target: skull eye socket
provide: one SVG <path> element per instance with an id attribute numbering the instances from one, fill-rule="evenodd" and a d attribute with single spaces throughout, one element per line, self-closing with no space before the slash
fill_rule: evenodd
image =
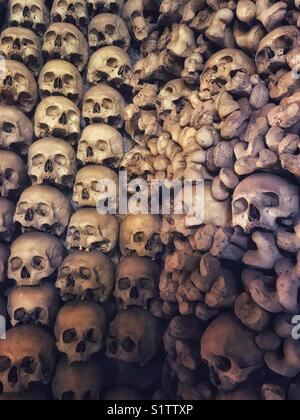
<path id="1" fill-rule="evenodd" d="M 46 217 L 49 213 L 49 206 L 43 203 L 40 203 L 38 206 L 37 211 L 36 211 L 38 215 L 42 217 Z"/>
<path id="2" fill-rule="evenodd" d="M 64 156 L 60 154 L 56 154 L 54 160 L 57 165 L 62 166 L 66 166 L 68 162 L 67 158 Z"/>
<path id="3" fill-rule="evenodd" d="M 233 209 L 235 214 L 238 215 L 244 213 L 248 208 L 248 202 L 243 198 L 236 200 L 233 204 Z"/>
<path id="4" fill-rule="evenodd" d="M 67 32 L 65 35 L 64 39 L 67 44 L 74 46 L 76 46 L 78 43 L 77 37 L 73 34 L 71 32 Z"/>
<path id="5" fill-rule="evenodd" d="M 214 360 L 214 366 L 220 371 L 225 373 L 231 370 L 232 366 L 232 365 L 229 359 L 226 358 L 221 356 L 216 356 Z"/>
<path id="6" fill-rule="evenodd" d="M 19 321 L 22 322 L 25 320 L 26 314 L 26 309 L 24 308 L 18 308 L 14 313 L 14 317 L 15 321 Z"/>
<path id="7" fill-rule="evenodd" d="M 11 259 L 9 264 L 10 266 L 11 271 L 15 272 L 16 271 L 20 270 L 22 268 L 23 264 L 22 260 L 18 257 L 16 257 Z"/>
<path id="8" fill-rule="evenodd" d="M 161 235 L 155 234 L 152 237 L 152 241 L 154 244 L 155 245 L 161 246 L 160 245 L 162 244 L 160 236 Z"/>
<path id="9" fill-rule="evenodd" d="M 144 239 L 145 237 L 143 232 L 139 232 L 135 233 L 133 237 L 133 241 L 136 243 L 143 243 L 144 241 Z"/>
<path id="10" fill-rule="evenodd" d="M 23 41 L 23 45 L 29 47 L 34 47 L 35 45 L 34 41 L 31 40 L 26 38 L 26 40 L 24 37 Z"/>
<path id="11" fill-rule="evenodd" d="M 1 38 L 1 43 L 2 45 L 7 44 L 9 44 L 13 42 L 14 40 L 13 38 L 8 36 L 5 36 Z"/>
<path id="12" fill-rule="evenodd" d="M 87 331 L 86 336 L 87 341 L 93 343 L 97 343 L 99 339 L 99 334 L 97 330 L 92 328 Z"/>
<path id="13" fill-rule="evenodd" d="M 259 200 L 262 207 L 267 208 L 271 208 L 278 207 L 280 203 L 280 199 L 278 195 L 275 193 L 270 192 L 267 192 L 263 193 Z"/>
<path id="14" fill-rule="evenodd" d="M 2 131 L 8 134 L 10 134 L 16 131 L 16 126 L 13 124 L 9 122 L 4 122 L 2 127 Z"/>
<path id="15" fill-rule="evenodd" d="M 43 164 L 45 160 L 44 156 L 42 154 L 38 154 L 34 156 L 33 155 L 32 161 L 32 165 L 35 166 L 39 166 Z"/>
<path id="16" fill-rule="evenodd" d="M 85 225 L 84 231 L 85 232 L 83 232 L 85 236 L 97 236 L 98 233 L 95 227 L 88 225 L 86 227 Z"/>
<path id="17" fill-rule="evenodd" d="M 127 290 L 129 289 L 131 285 L 130 286 L 130 282 L 128 278 L 123 278 L 118 281 L 118 286 L 121 291 Z"/>
<path id="18" fill-rule="evenodd" d="M 36 371 L 37 367 L 37 365 L 34 360 L 30 357 L 25 357 L 22 361 L 21 365 L 21 369 L 26 373 L 28 374 L 32 374 Z"/>
<path id="19" fill-rule="evenodd" d="M 101 184 L 99 182 L 95 181 L 94 180 L 91 184 L 91 189 L 95 192 L 106 192 L 107 190 L 102 191 L 103 189 L 102 187 L 101 189 Z"/>
<path id="20" fill-rule="evenodd" d="M 56 38 L 56 33 L 54 31 L 50 31 L 46 33 L 45 36 L 45 42 L 50 42 L 55 40 Z"/>
<path id="21" fill-rule="evenodd" d="M 30 9 L 33 14 L 37 14 L 41 12 L 41 11 L 40 7 L 36 5 L 32 5 Z"/>
<path id="22" fill-rule="evenodd" d="M 108 149 L 108 144 L 104 141 L 100 140 L 99 142 L 98 140 L 97 147 L 100 152 L 106 152 Z"/>
<path id="23" fill-rule="evenodd" d="M 57 4 L 57 8 L 65 8 L 65 10 L 68 6 L 68 2 L 65 0 L 60 0 Z"/>
<path id="24" fill-rule="evenodd" d="M 2 357 L 0 357 L 0 373 L 2 373 L 8 370 L 9 368 L 10 370 L 11 365 L 11 361 L 8 357 L 4 356 Z"/>
<path id="25" fill-rule="evenodd" d="M 110 24 L 107 24 L 105 27 L 105 33 L 106 33 L 111 36 L 112 35 L 114 34 L 116 29 L 114 25 Z"/>
<path id="26" fill-rule="evenodd" d="M 130 337 L 126 337 L 123 341 L 122 343 L 122 347 L 126 353 L 131 353 L 135 350 L 136 346 L 134 342 Z"/>
<path id="27" fill-rule="evenodd" d="M 49 83 L 53 82 L 54 79 L 55 81 L 55 74 L 52 72 L 46 72 L 44 76 L 44 83 L 48 84 Z"/>
<path id="28" fill-rule="evenodd" d="M 25 76 L 19 73 L 16 73 L 14 77 L 15 81 L 19 84 L 24 85 L 26 86 L 28 83 L 28 81 L 26 77 L 23 77 Z"/>
<path id="29" fill-rule="evenodd" d="M 88 268 L 84 267 L 80 267 L 79 274 L 81 278 L 81 279 L 86 280 L 88 280 L 92 278 L 92 271 Z"/>
<path id="30" fill-rule="evenodd" d="M 4 174 L 4 178 L 8 181 L 13 181 L 13 177 L 14 178 L 16 174 L 14 170 L 10 168 L 6 168 L 8 169 L 5 169 Z"/>
<path id="31" fill-rule="evenodd" d="M 106 65 L 111 68 L 117 68 L 118 66 L 118 60 L 116 58 L 110 57 L 112 58 L 108 58 L 107 62 L 106 60 Z"/>
<path id="32" fill-rule="evenodd" d="M 113 109 L 114 104 L 113 100 L 112 100 L 108 98 L 104 98 L 102 102 L 102 107 L 107 110 L 109 110 Z"/>
<path id="33" fill-rule="evenodd" d="M 73 76 L 69 74 L 65 74 L 63 77 L 63 82 L 69 87 L 74 87 L 75 85 L 75 81 Z"/>
<path id="34" fill-rule="evenodd" d="M 59 279 L 67 277 L 71 272 L 71 270 L 67 267 L 63 267 L 59 270 L 58 277 Z"/>
<path id="35" fill-rule="evenodd" d="M 18 204 L 17 213 L 18 214 L 25 214 L 27 212 L 28 208 L 28 204 L 26 202 L 22 202 Z"/>
<path id="36" fill-rule="evenodd" d="M 75 399 L 75 395 L 73 391 L 68 391 L 64 392 L 61 396 L 61 400 L 64 401 L 71 401 Z"/>
<path id="37" fill-rule="evenodd" d="M 50 117 L 58 117 L 60 115 L 60 111 L 58 107 L 54 106 L 51 106 L 46 109 L 46 115 Z"/>
<path id="38" fill-rule="evenodd" d="M 65 344 L 69 344 L 76 341 L 77 337 L 77 334 L 75 329 L 71 329 L 64 331 L 62 337 L 63 341 Z"/>
<path id="39" fill-rule="evenodd" d="M 149 290 L 152 288 L 152 280 L 149 278 L 141 278 L 140 281 L 140 285 L 142 289 Z"/>
<path id="40" fill-rule="evenodd" d="M 13 5 L 12 9 L 11 9 L 13 14 L 17 14 L 22 12 L 23 10 L 23 8 L 21 4 L 17 3 L 18 4 Z"/>
<path id="41" fill-rule="evenodd" d="M 34 256 L 32 259 L 31 264 L 34 269 L 38 271 L 41 271 L 45 269 L 46 265 L 46 263 L 43 257 L 38 256 Z"/>

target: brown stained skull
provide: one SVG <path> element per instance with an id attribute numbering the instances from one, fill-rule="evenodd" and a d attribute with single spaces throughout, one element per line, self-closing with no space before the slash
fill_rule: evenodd
<path id="1" fill-rule="evenodd" d="M 13 152 L 9 151 L 0 151 L 0 196 L 7 197 L 14 193 L 17 193 L 24 185 L 26 181 L 26 171 L 25 166 L 22 160 L 18 155 Z"/>
<path id="2" fill-rule="evenodd" d="M 54 97 L 48 97 L 40 102 L 36 109 L 34 117 L 34 130 L 37 138 L 42 138 L 50 136 L 56 136 L 64 139 L 73 144 L 77 141 L 80 134 L 80 111 L 72 101 L 62 96 L 56 96 Z"/>
<path id="3" fill-rule="evenodd" d="M 68 250 L 72 251 L 76 250 L 93 251 L 100 251 L 107 254 L 113 251 L 117 245 L 119 234 L 119 222 L 115 216 L 108 214 L 99 214 L 96 209 L 86 208 L 77 211 L 71 218 L 68 229 L 66 241 Z"/>
<path id="4" fill-rule="evenodd" d="M 17 286 L 35 286 L 40 285 L 43 281 L 49 277 L 60 267 L 64 257 L 64 248 L 60 241 L 55 237 L 45 233 L 27 233 L 18 237 L 11 246 L 11 252 L 8 269 L 8 277 L 16 282 Z"/>
<path id="5" fill-rule="evenodd" d="M 185 103 L 189 98 L 192 93 L 192 91 L 189 86 L 185 83 L 183 79 L 176 79 L 167 83 L 160 91 L 157 98 L 157 111 L 160 117 L 163 118 L 165 117 L 173 111 L 181 110 L 180 106 L 184 106 Z"/>
<path id="6" fill-rule="evenodd" d="M 203 72 L 200 79 L 200 87 L 201 91 L 207 91 L 214 95 L 225 89 L 228 90 L 232 84 L 233 80 L 241 75 L 248 75 L 249 77 L 254 74 L 256 70 L 255 65 L 251 59 L 246 54 L 240 50 L 234 49 L 222 49 L 222 50 L 213 55 L 205 64 Z"/>
<path id="7" fill-rule="evenodd" d="M 149 37 L 151 30 L 151 26 L 150 22 L 151 16 L 151 6 L 155 11 L 155 2 L 147 0 L 128 0 L 125 4 L 122 12 L 122 16 L 128 23 L 130 28 L 133 33 L 136 40 L 141 42 Z"/>
<path id="8" fill-rule="evenodd" d="M 274 231 L 280 227 L 288 228 L 293 225 L 299 213 L 299 193 L 298 188 L 282 178 L 271 174 L 254 174 L 241 182 L 236 189 L 233 195 L 233 202 L 232 206 L 233 218 L 233 227 L 240 226 L 248 233 L 257 228 L 265 229 Z"/>
<path id="9" fill-rule="evenodd" d="M 8 262 L 10 254 L 10 252 L 8 248 L 2 244 L 0 244 L 0 285 L 4 283 L 6 281 L 7 277 L 7 272 Z"/>
<path id="10" fill-rule="evenodd" d="M 193 30 L 184 24 L 174 24 L 172 27 L 171 39 L 167 46 L 168 51 L 170 51 L 174 56 L 182 58 L 187 58 L 193 53 L 196 48 L 195 36 Z"/>
<path id="11" fill-rule="evenodd" d="M 110 324 L 107 342 L 106 355 L 108 357 L 130 363 L 136 363 L 142 366 L 147 365 L 149 361 L 153 359 L 157 352 L 161 343 L 161 337 L 159 324 L 159 320 L 152 315 L 151 313 L 140 308 L 131 308 L 127 310 L 119 312 L 114 321 Z"/>
<path id="12" fill-rule="evenodd" d="M 47 183 L 72 188 L 77 170 L 77 165 L 75 152 L 71 145 L 65 141 L 54 137 L 47 137 L 32 144 L 28 153 L 28 173 L 33 184 L 40 184 Z"/>
<path id="13" fill-rule="evenodd" d="M 126 22 L 120 16 L 110 13 L 104 13 L 96 16 L 91 20 L 89 25 L 88 32 L 88 40 L 90 48 L 95 49 L 101 48 L 107 46 L 115 46 L 127 50 L 130 46 L 131 41 L 129 31 Z"/>
<path id="14" fill-rule="evenodd" d="M 114 46 L 107 46 L 98 50 L 91 56 L 87 70 L 87 80 L 90 85 L 95 85 L 101 83 L 107 83 L 117 88 L 125 84 L 132 69 L 132 64 L 131 59 L 127 52 L 121 48 Z"/>
<path id="15" fill-rule="evenodd" d="M 16 208 L 14 203 L 4 198 L 0 197 L 0 240 L 6 242 L 10 242 L 12 239 L 13 235 L 15 231 L 14 217 L 15 209 Z"/>
<path id="16" fill-rule="evenodd" d="M 221 391 L 232 391 L 239 385 L 247 381 L 248 377 L 256 370 L 260 368 L 263 362 L 263 353 L 256 345 L 254 339 L 254 333 L 246 329 L 231 313 L 225 313 L 213 321 L 208 327 L 202 337 L 201 342 L 201 358 L 208 364 L 210 372 L 210 378 L 213 384 Z"/>
<path id="17" fill-rule="evenodd" d="M 0 340 L 0 393 L 16 394 L 28 390 L 30 385 L 37 383 L 49 384 L 53 375 L 55 368 L 55 344 L 51 334 L 47 332 L 42 328 L 29 325 L 25 325 L 10 329 L 7 333 L 5 340 Z"/>
<path id="18" fill-rule="evenodd" d="M 22 62 L 24 64 L 37 76 L 43 64 L 43 60 L 41 52 L 41 40 L 31 29 L 10 27 L 1 32 L 0 40 L 0 54 L 7 59 L 11 59 Z"/>
<path id="19" fill-rule="evenodd" d="M 88 5 L 88 9 L 90 17 L 93 17 L 99 14 L 106 13 L 110 13 L 118 15 L 120 15 L 124 6 L 124 0 L 87 0 Z"/>
<path id="20" fill-rule="evenodd" d="M 101 392 L 104 382 L 104 374 L 101 366 L 98 361 L 94 360 L 84 363 L 77 363 L 69 365 L 66 357 L 63 357 L 58 364 L 52 383 L 52 388 L 54 399 L 57 401 L 99 401 Z"/>
<path id="21" fill-rule="evenodd" d="M 88 90 L 85 95 L 83 100 L 82 115 L 87 125 L 94 123 L 106 123 L 117 129 L 122 127 L 124 123 L 124 113 L 126 104 L 119 92 L 111 87 L 104 84 L 100 84 Z"/>
<path id="22" fill-rule="evenodd" d="M 73 193 L 73 201 L 77 207 L 96 207 L 100 209 L 100 206 L 104 205 L 106 207 L 117 207 L 119 203 L 118 199 L 119 191 L 119 177 L 112 169 L 102 166 L 91 165 L 83 168 L 78 172 L 75 181 Z M 104 183 L 100 182 L 104 180 Z"/>
<path id="23" fill-rule="evenodd" d="M 54 22 L 64 22 L 72 24 L 79 28 L 84 34 L 86 33 L 89 20 L 88 14 L 87 1 L 85 0 L 54 0 L 52 5 L 51 12 L 51 20 Z"/>
<path id="24" fill-rule="evenodd" d="M 87 362 L 96 353 L 100 352 L 103 348 L 103 343 L 105 335 L 106 325 L 106 317 L 102 306 L 95 302 L 89 301 L 80 301 L 78 302 L 71 302 L 62 307 L 58 314 L 54 330 L 56 339 L 56 343 L 58 350 L 67 355 L 69 365 L 76 362 Z"/>
<path id="25" fill-rule="evenodd" d="M 153 215 L 146 215 L 139 214 L 127 216 L 121 224 L 120 231 L 120 249 L 123 256 L 137 255 L 141 257 L 149 257 L 154 260 L 157 256 L 163 252 L 164 247 L 160 238 L 161 226 L 161 222 L 159 216 Z"/>
<path id="26" fill-rule="evenodd" d="M 159 269 L 157 264 L 147 258 L 133 256 L 126 257 L 121 260 L 117 268 L 116 277 L 116 283 L 114 295 L 121 303 L 125 309 L 132 306 L 140 307 L 146 310 L 148 309 L 149 301 L 158 295 Z"/>
<path id="27" fill-rule="evenodd" d="M 77 68 L 70 63 L 64 60 L 52 60 L 46 64 L 42 69 L 39 76 L 38 83 L 39 88 L 42 99 L 49 96 L 64 96 L 78 105 L 83 97 L 83 80 Z"/>
<path id="28" fill-rule="evenodd" d="M 88 43 L 84 36 L 77 27 L 72 24 L 62 22 L 64 23 L 55 23 L 49 26 L 44 36 L 43 49 L 43 53 L 47 61 L 50 59 L 63 59 L 72 63 L 81 73 L 84 69 L 88 60 Z"/>
<path id="29" fill-rule="evenodd" d="M 59 307 L 59 294 L 54 285 L 50 284 L 43 284 L 45 285 L 30 287 L 18 287 L 11 290 L 8 297 L 8 313 L 11 321 L 11 325 L 14 327 L 21 324 L 32 324 L 38 326 L 53 326 Z"/>
<path id="30" fill-rule="evenodd" d="M 23 233 L 33 231 L 39 231 L 54 234 L 52 235 L 60 236 L 64 233 L 69 223 L 72 211 L 70 203 L 63 193 L 53 187 L 47 186 L 36 185 L 30 187 L 23 192 L 20 197 L 15 214 L 14 221 L 19 223 L 21 225 Z"/>
<path id="31" fill-rule="evenodd" d="M 78 146 L 77 159 L 86 164 L 90 163 L 100 165 L 104 165 L 115 169 L 119 168 L 121 162 L 124 156 L 124 143 L 123 136 L 114 128 L 106 124 L 93 124 L 86 127 L 82 132 Z"/>
<path id="32" fill-rule="evenodd" d="M 0 106 L 0 147 L 4 149 L 15 151 L 22 155 L 26 155 L 29 147 L 33 140 L 33 126 L 31 121 L 25 114 L 15 107 L 3 105 L 4 106 Z"/>
<path id="33" fill-rule="evenodd" d="M 106 256 L 99 252 L 89 251 L 91 252 L 81 251 L 76 251 L 66 257 L 61 266 L 58 273 L 58 277 L 56 283 L 56 288 L 60 290 L 60 294 L 63 301 L 76 300 L 93 300 L 100 303 L 106 302 L 110 296 L 114 286 L 114 267 L 110 259 Z"/>
<path id="34" fill-rule="evenodd" d="M 17 61 L 7 59 L 3 63 L 3 69 L 0 74 L 0 105 L 16 105 L 22 112 L 29 113 L 33 110 L 37 102 L 38 96 L 37 84 L 33 75 L 29 69 L 23 64 Z"/>
<path id="35" fill-rule="evenodd" d="M 44 1 L 45 0 L 9 0 L 8 11 L 8 20 L 9 26 L 19 26 L 30 29 L 37 33 L 38 35 L 42 35 L 46 29 L 49 23 L 50 18 L 48 9 Z"/>

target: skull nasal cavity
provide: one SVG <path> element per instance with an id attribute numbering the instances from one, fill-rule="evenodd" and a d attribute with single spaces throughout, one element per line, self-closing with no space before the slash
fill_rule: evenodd
<path id="1" fill-rule="evenodd" d="M 24 266 L 22 269 L 21 273 L 21 277 L 22 279 L 26 279 L 30 278 L 30 274 L 27 268 Z"/>
<path id="2" fill-rule="evenodd" d="M 96 103 L 93 110 L 94 113 L 99 113 L 101 110 L 101 108 L 99 104 L 100 103 Z"/>
<path id="3" fill-rule="evenodd" d="M 30 208 L 29 208 L 26 213 L 25 216 L 25 221 L 28 222 L 32 222 L 34 218 L 34 210 Z"/>
<path id="4" fill-rule="evenodd" d="M 60 35 L 59 34 L 56 38 L 55 42 L 55 46 L 57 47 L 61 47 L 62 45 L 62 39 Z"/>
<path id="5" fill-rule="evenodd" d="M 54 82 L 54 88 L 57 89 L 62 89 L 63 85 L 61 78 L 56 78 Z"/>
<path id="6" fill-rule="evenodd" d="M 250 207 L 250 209 L 249 218 L 251 222 L 255 221 L 259 221 L 261 218 L 261 214 L 259 210 L 255 206 L 251 204 Z"/>
<path id="7" fill-rule="evenodd" d="M 77 345 L 76 350 L 76 352 L 79 353 L 84 353 L 86 350 L 86 346 L 84 342 L 82 341 Z"/>
<path id="8" fill-rule="evenodd" d="M 130 292 L 130 298 L 133 299 L 138 299 L 139 297 L 139 293 L 137 288 L 135 287 L 133 287 Z"/>
<path id="9" fill-rule="evenodd" d="M 23 17 L 30 17 L 30 10 L 26 5 L 23 10 Z"/>
<path id="10" fill-rule="evenodd" d="M 66 113 L 63 113 L 60 118 L 59 121 L 60 124 L 65 125 L 67 124 L 67 118 Z"/>
<path id="11" fill-rule="evenodd" d="M 230 371 L 232 366 L 230 360 L 226 358 L 219 356 L 220 357 L 216 357 L 215 363 L 215 367 L 219 370 L 223 372 L 226 372 Z"/>
<path id="12" fill-rule="evenodd" d="M 92 147 L 89 146 L 87 149 L 87 153 L 86 151 L 87 157 L 93 157 L 94 156 L 94 152 L 92 148 Z"/>
<path id="13" fill-rule="evenodd" d="M 89 198 L 89 191 L 88 193 L 87 189 L 84 189 L 82 192 L 82 199 L 84 200 L 88 200 Z"/>
<path id="14" fill-rule="evenodd" d="M 48 172 L 53 172 L 53 165 L 51 161 L 52 160 L 47 160 L 45 164 L 45 170 L 46 174 Z"/>
<path id="15" fill-rule="evenodd" d="M 8 376 L 8 382 L 12 384 L 17 384 L 18 382 L 18 374 L 17 367 L 13 366 L 10 370 Z"/>
<path id="16" fill-rule="evenodd" d="M 68 275 L 67 280 L 67 287 L 74 287 L 75 285 L 75 281 L 72 275 Z"/>
<path id="17" fill-rule="evenodd" d="M 21 48 L 21 44 L 19 39 L 17 39 L 19 38 L 15 39 L 13 44 L 13 48 L 19 50 Z"/>

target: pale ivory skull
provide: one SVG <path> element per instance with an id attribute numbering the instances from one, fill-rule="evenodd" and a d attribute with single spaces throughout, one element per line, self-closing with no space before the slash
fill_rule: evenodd
<path id="1" fill-rule="evenodd" d="M 56 283 L 56 288 L 60 290 L 60 294 L 63 301 L 76 300 L 93 300 L 100 303 L 105 302 L 110 296 L 114 286 L 114 265 L 108 257 L 99 252 L 76 251 L 66 257 L 61 266 L 58 273 L 58 277 Z"/>
<path id="2" fill-rule="evenodd" d="M 119 168 L 121 162 L 124 156 L 124 141 L 122 135 L 114 128 L 106 124 L 93 124 L 88 126 L 83 130 L 78 146 L 77 158 L 85 164 L 94 163 L 92 164 L 104 165 L 115 169 Z"/>
<path id="3" fill-rule="evenodd" d="M 89 301 L 77 301 L 68 303 L 59 310 L 54 330 L 56 339 L 56 343 L 58 350 L 67 355 L 69 365 L 76 362 L 87 362 L 96 353 L 102 351 L 106 327 L 106 317 L 102 306 L 95 302 Z"/>
<path id="4" fill-rule="evenodd" d="M 0 242 L 0 285 L 4 283 L 5 280 L 6 282 L 7 276 L 7 269 L 10 252 L 8 248 L 2 244 Z"/>
<path id="5" fill-rule="evenodd" d="M 131 306 L 137 306 L 147 310 L 150 300 L 158 296 L 158 287 L 160 271 L 157 264 L 147 258 L 134 256 L 124 257 L 120 262 L 117 268 L 116 277 L 116 283 L 114 295 L 121 303 L 125 309 Z"/>
<path id="6" fill-rule="evenodd" d="M 93 87 L 86 92 L 83 102 L 82 115 L 87 125 L 94 123 L 106 123 L 118 129 L 122 127 L 124 123 L 124 113 L 126 104 L 119 92 L 111 87 L 104 84 L 100 84 Z"/>
<path id="7" fill-rule="evenodd" d="M 31 120 L 23 113 L 15 107 L 3 105 L 4 106 L 0 106 L 0 147 L 5 149 L 14 150 L 18 152 L 19 154 L 26 155 L 31 144 L 33 139 L 33 126 Z"/>
<path id="8" fill-rule="evenodd" d="M 8 277 L 16 282 L 18 286 L 33 286 L 40 285 L 43 281 L 49 277 L 60 267 L 64 257 L 64 248 L 60 241 L 55 237 L 45 233 L 27 233 L 18 237 L 11 246 L 11 253 L 9 261 L 8 273 Z"/>
<path id="9" fill-rule="evenodd" d="M 106 13 L 106 12 L 118 15 L 121 14 L 122 10 L 124 6 L 124 0 L 87 0 L 88 5 L 88 9 L 90 17 L 92 17 L 99 14 Z"/>
<path id="10" fill-rule="evenodd" d="M 25 166 L 22 160 L 16 153 L 9 151 L 0 151 L 0 196 L 7 197 L 13 193 L 17 193 L 24 185 L 27 177 L 26 170 Z"/>
<path id="11" fill-rule="evenodd" d="M 130 46 L 131 41 L 129 31 L 126 22 L 119 16 L 114 14 L 108 13 L 104 13 L 96 16 L 91 20 L 89 25 L 88 32 L 88 40 L 90 48 L 95 49 L 101 48 L 107 46 L 115 46 L 127 50 Z"/>
<path id="12" fill-rule="evenodd" d="M 266 35 L 260 42 L 257 49 L 256 60 L 257 70 L 259 74 L 275 74 L 279 69 L 283 68 L 285 69 L 290 63 L 289 57 L 294 55 L 292 51 L 300 47 L 300 32 L 298 28 L 294 26 L 281 26 Z"/>
<path id="13" fill-rule="evenodd" d="M 263 352 L 256 346 L 254 333 L 246 329 L 233 314 L 227 313 L 220 316 L 209 325 L 202 337 L 201 344 L 201 358 L 208 364 L 210 372 L 210 378 L 214 385 L 218 387 L 220 391 L 232 391 L 239 385 L 247 380 L 251 373 L 260 368 L 263 362 Z"/>
<path id="14" fill-rule="evenodd" d="M 87 4 L 86 0 L 54 0 L 52 5 L 51 12 L 51 18 L 53 22 L 66 22 L 74 25 L 80 29 L 84 34 L 86 33 L 89 20 L 88 13 Z"/>
<path id="15" fill-rule="evenodd" d="M 69 223 L 72 211 L 70 203 L 67 197 L 60 191 L 50 186 L 34 185 L 23 191 L 18 202 L 14 220 L 20 224 L 22 228 L 22 232 L 39 231 L 49 233 L 60 237 L 65 231 Z"/>
<path id="16" fill-rule="evenodd" d="M 240 50 L 234 49 L 223 49 L 212 56 L 206 63 L 200 79 L 200 87 L 201 91 L 207 90 L 213 95 L 217 94 L 224 89 L 231 85 L 233 79 L 240 74 L 245 74 L 250 76 L 255 73 L 256 69 L 253 62 L 245 53 Z"/>
<path id="17" fill-rule="evenodd" d="M 88 208 L 78 210 L 71 218 L 66 238 L 68 250 L 100 251 L 105 253 L 109 253 L 114 250 L 117 244 L 119 235 L 119 222 L 115 216 L 108 214 L 99 214 L 96 209 Z"/>
<path id="18" fill-rule="evenodd" d="M 31 72 L 25 65 L 17 61 L 11 60 L 4 60 L 3 65 L 3 69 L 0 74 L 0 104 L 12 105 L 16 105 L 22 112 L 29 113 L 33 110 L 37 102 L 38 96 L 37 84 L 33 74 Z"/>
<path id="19" fill-rule="evenodd" d="M 145 14 L 146 8 L 151 9 L 151 4 L 155 10 L 155 3 L 150 0 L 128 0 L 125 4 L 122 12 L 122 16 L 128 23 L 137 41 L 142 41 L 148 38 L 150 32 L 151 26 L 149 22 L 151 14 L 149 13 L 147 18 Z M 148 12 L 151 10 L 146 10 Z"/>
<path id="20" fill-rule="evenodd" d="M 75 180 L 73 196 L 73 200 L 77 207 L 95 207 L 100 208 L 101 204 L 106 207 L 118 208 L 119 200 L 119 177 L 112 169 L 102 166 L 91 165 L 83 168 L 78 172 Z M 101 181 L 105 181 L 102 185 Z"/>
<path id="21" fill-rule="evenodd" d="M 233 199 L 232 210 L 233 214 L 232 218 L 234 227 L 239 226 L 243 228 L 245 232 L 249 233 L 253 230 L 258 228 L 270 230 L 275 230 L 281 227 L 288 227 L 293 226 L 299 214 L 299 192 L 298 187 L 292 185 L 284 179 L 272 174 L 254 174 L 242 181 L 236 189 L 233 195 Z"/>
<path id="22" fill-rule="evenodd" d="M 11 325 L 14 327 L 21 324 L 31 324 L 39 326 L 53 326 L 59 307 L 59 294 L 54 285 L 52 284 L 43 284 L 45 285 L 30 287 L 18 287 L 11 290 L 8 296 L 8 313 L 11 321 Z"/>
<path id="23" fill-rule="evenodd" d="M 77 165 L 75 152 L 71 145 L 65 141 L 54 137 L 50 137 L 34 142 L 30 148 L 28 154 L 28 173 L 33 184 L 38 184 L 49 183 L 70 188 L 72 189 L 77 170 Z"/>
<path id="24" fill-rule="evenodd" d="M 183 24 L 174 24 L 172 27 L 171 39 L 167 46 L 168 51 L 170 51 L 174 56 L 182 58 L 182 57 L 186 58 L 190 56 L 194 51 L 197 48 L 195 40 L 195 36 L 193 30 L 188 27 L 187 25 Z"/>
<path id="25" fill-rule="evenodd" d="M 104 382 L 104 375 L 103 370 L 98 361 L 94 360 L 84 363 L 77 363 L 69 365 L 66 357 L 63 357 L 57 366 L 55 374 L 52 383 L 52 388 L 54 399 L 57 401 L 99 401 L 101 392 Z"/>
<path id="26" fill-rule="evenodd" d="M 11 59 L 19 61 L 26 65 L 36 76 L 41 68 L 43 64 L 43 60 L 41 50 L 42 47 L 41 40 L 31 29 L 10 27 L 1 32 L 0 40 L 0 54 L 7 59 Z"/>
<path id="27" fill-rule="evenodd" d="M 120 231 L 120 249 L 123 256 L 137 255 L 141 257 L 150 257 L 154 259 L 163 252 L 164 248 L 160 237 L 161 227 L 161 222 L 159 216 L 155 215 L 146 215 L 138 214 L 136 215 L 130 215 L 125 218 L 121 224 Z"/>
<path id="28" fill-rule="evenodd" d="M 64 96 L 78 105 L 83 97 L 83 80 L 77 68 L 67 61 L 61 60 L 52 60 L 46 64 L 42 69 L 39 76 L 38 83 L 39 88 L 42 100 L 43 99 L 48 96 Z"/>
<path id="29" fill-rule="evenodd" d="M 39 327 L 28 325 L 22 325 L 7 331 L 6 340 L 0 340 L 0 387 L 3 393 L 16 394 L 27 390 L 31 384 L 38 383 L 49 384 L 55 371 L 55 344 L 51 334 Z"/>
<path id="30" fill-rule="evenodd" d="M 87 69 L 87 80 L 92 86 L 102 82 L 110 84 L 113 86 L 119 87 L 127 82 L 129 73 L 132 69 L 131 59 L 126 51 L 121 48 L 114 46 L 109 46 L 98 49 L 91 57 Z"/>
<path id="31" fill-rule="evenodd" d="M 189 98 L 193 91 L 190 88 L 184 81 L 183 79 L 176 79 L 167 83 L 160 91 L 157 98 L 157 109 L 158 113 L 162 118 L 166 116 L 173 111 L 177 111 L 178 107 L 184 105 L 185 101 Z"/>
<path id="32" fill-rule="evenodd" d="M 149 361 L 153 359 L 157 352 L 161 343 L 161 337 L 159 324 L 159 320 L 152 315 L 151 313 L 140 308 L 132 308 L 120 312 L 111 323 L 109 327 L 106 352 L 107 357 L 112 358 L 130 363 L 136 363 L 142 366 L 147 365 Z"/>
<path id="33" fill-rule="evenodd" d="M 34 130 L 37 138 L 41 138 L 51 136 L 53 135 L 66 140 L 72 144 L 75 144 L 80 134 L 80 111 L 72 101 L 62 96 L 56 96 L 54 97 L 48 97 L 41 101 L 37 107 L 34 117 Z"/>
<path id="34" fill-rule="evenodd" d="M 15 209 L 16 208 L 14 203 L 4 198 L 0 197 L 0 239 L 1 241 L 10 242 L 15 231 L 14 217 Z"/>
<path id="35" fill-rule="evenodd" d="M 77 27 L 71 24 L 63 22 L 64 23 L 55 23 L 49 26 L 44 36 L 43 49 L 43 53 L 47 61 L 50 59 L 64 59 L 71 62 L 81 73 L 84 69 L 88 60 L 88 44 L 86 39 Z"/>
<path id="36" fill-rule="evenodd" d="M 42 35 L 46 29 L 49 23 L 50 18 L 48 10 L 44 0 L 9 0 L 8 14 L 8 20 L 9 26 L 19 26 L 27 28 L 35 31 L 38 35 Z"/>

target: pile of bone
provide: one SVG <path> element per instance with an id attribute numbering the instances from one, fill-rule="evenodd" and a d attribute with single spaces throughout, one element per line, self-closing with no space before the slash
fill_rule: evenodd
<path id="1" fill-rule="evenodd" d="M 202 400 L 300 400 L 300 342 L 293 338 L 293 320 L 300 310 L 300 210 L 299 205 L 300 141 L 300 0 L 229 0 L 0 0 L 0 239 L 0 336 L 6 319 L 6 338 L 0 340 L 0 399 L 114 400 L 163 399 Z M 190 216 L 129 215 L 125 217 L 99 214 L 96 206 L 107 201 L 107 188 L 99 189 L 99 181 L 106 178 L 118 190 L 120 170 L 126 170 L 130 180 L 204 180 L 204 222 L 199 227 Z"/>

